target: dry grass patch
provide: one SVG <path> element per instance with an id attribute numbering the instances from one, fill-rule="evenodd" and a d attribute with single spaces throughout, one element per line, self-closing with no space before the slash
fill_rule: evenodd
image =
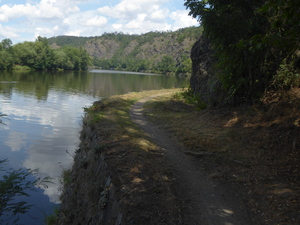
<path id="1" fill-rule="evenodd" d="M 258 196 L 263 196 L 265 203 L 253 201 L 253 206 L 267 214 L 267 218 L 271 220 L 276 219 L 285 224 L 297 224 L 300 220 L 300 124 L 300 89 L 294 89 L 289 93 L 271 94 L 264 99 L 261 105 L 245 108 L 210 110 L 197 111 L 195 107 L 186 103 L 176 95 L 159 97 L 145 104 L 145 114 L 150 120 L 171 132 L 176 139 L 181 141 L 188 150 L 196 153 L 205 151 L 215 153 L 210 157 L 201 158 L 199 162 L 211 173 L 211 177 L 228 182 L 235 182 L 249 187 L 249 193 L 254 199 Z"/>

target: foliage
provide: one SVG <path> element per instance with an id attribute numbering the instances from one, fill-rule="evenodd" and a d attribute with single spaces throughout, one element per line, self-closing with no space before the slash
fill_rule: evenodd
<path id="1" fill-rule="evenodd" d="M 1 47 L 1 48 L 5 49 L 9 49 L 12 45 L 12 41 L 11 40 L 6 38 L 7 39 L 4 39 L 2 40 L 0 45 Z"/>
<path id="2" fill-rule="evenodd" d="M 54 37 L 48 38 L 48 42 L 50 46 L 51 45 L 55 43 L 60 46 L 69 46 L 78 48 L 83 46 L 88 40 L 92 39 L 92 37 L 85 37 L 67 36 L 56 36 L 58 37 Z"/>
<path id="3" fill-rule="evenodd" d="M 86 50 L 82 48 L 67 47 L 60 49 L 52 49 L 48 43 L 47 38 L 38 37 L 35 42 L 27 42 L 19 43 L 11 47 L 12 42 L 8 39 L 4 39 L 0 44 L 0 70 L 9 70 L 13 68 L 15 64 L 28 67 L 34 70 L 56 70 L 60 69 L 69 70 L 87 70 L 91 63 L 91 58 Z"/>
<path id="4" fill-rule="evenodd" d="M 293 0 L 288 1 L 274 0 L 266 0 L 262 1 L 254 0 L 243 0 L 239 1 L 229 0 L 185 0 L 185 6 L 190 9 L 190 15 L 198 19 L 201 23 L 204 29 L 204 34 L 209 40 L 215 53 L 216 61 L 215 66 L 218 70 L 220 79 L 227 94 L 227 99 L 232 102 L 238 99 L 245 101 L 250 101 L 259 96 L 269 87 L 276 72 L 280 67 L 284 60 L 289 61 L 291 57 L 299 47 L 299 11 L 300 5 L 299 1 Z"/>
<path id="5" fill-rule="evenodd" d="M 29 176 L 35 172 L 30 170 L 25 169 L 11 170 L 13 169 L 6 170 L 0 167 L 0 171 L 3 175 L 0 181 L 0 224 L 6 223 L 7 225 L 11 220 L 14 225 L 19 219 L 17 214 L 24 214 L 30 209 L 32 205 L 30 205 L 25 201 L 18 201 L 17 198 L 22 196 L 29 197 L 28 191 L 33 190 L 36 185 L 42 185 L 46 186 L 46 183 L 50 182 L 48 177 L 42 180 L 38 178 L 30 182 Z M 6 163 L 8 160 L 1 160 L 0 164 Z M 4 220 L 2 216 L 6 217 Z"/>
<path id="6" fill-rule="evenodd" d="M 72 173 L 71 169 L 67 169 L 63 171 L 62 177 L 62 181 L 61 181 L 65 186 L 69 184 L 71 181 L 71 171 Z"/>
<path id="7" fill-rule="evenodd" d="M 159 62 L 158 61 L 157 67 L 156 67 L 158 71 L 160 71 L 164 73 L 173 72 L 175 72 L 176 67 L 176 63 L 172 56 L 166 55 L 165 54 Z"/>
<path id="8" fill-rule="evenodd" d="M 32 67 L 37 70 L 40 70 L 51 69 L 53 62 L 53 52 L 48 43 L 46 38 L 38 37 L 34 44 L 33 45 L 33 50 L 35 51 L 36 55 L 36 57 L 34 58 Z"/>
<path id="9" fill-rule="evenodd" d="M 155 31 L 140 35 L 131 35 L 117 32 L 111 33 L 105 33 L 101 36 L 95 37 L 86 37 L 60 36 L 47 39 L 47 38 L 38 37 L 35 42 L 27 42 L 19 43 L 13 46 L 9 39 L 4 39 L 0 44 L 0 70 L 8 70 L 13 68 L 15 64 L 23 66 L 27 66 L 34 70 L 87 70 L 89 66 L 93 65 L 96 67 L 104 69 L 112 69 L 132 71 L 148 71 L 160 73 L 191 73 L 191 62 L 189 58 L 190 50 L 190 42 L 196 41 L 202 32 L 202 28 L 192 27 L 187 27 L 174 32 L 168 31 L 162 32 Z M 95 43 L 98 42 L 103 44 L 106 48 L 110 48 L 110 44 L 114 43 L 118 46 L 111 56 L 95 57 L 92 59 L 86 49 L 88 43 Z M 151 57 L 145 54 L 145 48 L 152 50 Z M 174 53 L 174 46 L 179 47 L 181 52 Z M 49 46 L 58 47 L 54 49 Z"/>
<path id="10" fill-rule="evenodd" d="M 180 61 L 181 63 L 176 68 L 176 74 L 185 73 L 191 73 L 192 63 L 192 62 L 191 58 L 185 55 L 183 55 Z"/>
<path id="11" fill-rule="evenodd" d="M 143 71 L 150 70 L 150 62 L 146 60 L 142 59 L 133 60 L 135 59 L 129 57 L 127 57 L 129 58 L 123 58 L 119 59 L 115 58 L 109 59 L 104 59 L 94 58 L 93 61 L 93 65 L 99 68 L 110 70 L 109 69 L 125 70 L 130 71 Z"/>
<path id="12" fill-rule="evenodd" d="M 57 50 L 58 52 L 61 51 L 66 54 L 63 56 L 66 56 L 65 57 L 67 64 L 66 63 L 64 69 L 83 70 L 87 70 L 89 66 L 90 64 L 91 66 L 91 59 L 87 51 L 82 48 L 77 49 L 79 48 L 69 47 L 67 46 L 61 50 Z"/>
<path id="13" fill-rule="evenodd" d="M 11 47 L 12 43 L 10 39 L 3 39 L 0 44 L 0 70 L 11 70 L 14 64 L 13 56 L 11 52 Z"/>
<path id="14" fill-rule="evenodd" d="M 162 32 L 154 31 L 139 35 L 131 35 L 120 32 L 108 33 L 89 39 L 83 37 L 82 42 L 84 47 L 89 50 L 91 55 L 93 54 L 91 49 L 98 48 L 100 52 L 105 51 L 105 50 L 111 54 L 95 54 L 93 60 L 93 65 L 98 68 L 107 69 L 111 69 L 133 71 L 146 71 L 160 73 L 191 73 L 191 64 L 189 57 L 191 44 L 198 39 L 202 32 L 202 27 L 189 27 L 187 28 L 183 28 L 173 32 L 169 31 Z M 63 43 L 58 41 L 53 43 L 54 39 L 50 38 L 52 44 L 55 43 L 63 48 L 67 46 L 73 46 L 78 42 L 76 38 L 68 38 L 63 35 L 62 39 L 69 40 Z M 166 64 L 161 62 L 161 59 L 165 60 L 165 54 L 173 58 L 171 65 Z M 166 67 L 165 68 L 161 67 L 163 63 Z M 175 60 L 175 69 L 173 63 Z M 60 37 L 56 37 L 57 41 Z"/>
<path id="15" fill-rule="evenodd" d="M 0 52 L 0 70 L 11 70 L 14 64 L 13 56 L 7 51 L 5 50 L 1 51 Z"/>
<path id="16" fill-rule="evenodd" d="M 300 75 L 298 71 L 293 68 L 293 65 L 288 64 L 284 61 L 281 65 L 273 79 L 273 86 L 274 86 L 279 89 L 289 89 L 296 86 L 300 87 Z"/>
<path id="17" fill-rule="evenodd" d="M 190 88 L 185 91 L 178 94 L 174 95 L 175 98 L 180 99 L 182 95 L 182 97 L 186 103 L 195 105 L 197 110 L 203 110 L 207 108 L 207 104 L 203 101 L 200 95 L 195 93 L 190 89 Z"/>

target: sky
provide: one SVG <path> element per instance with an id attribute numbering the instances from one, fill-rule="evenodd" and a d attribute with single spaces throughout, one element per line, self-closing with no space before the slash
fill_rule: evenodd
<path id="1" fill-rule="evenodd" d="M 26 41 L 33 41 L 39 36 L 46 37 L 50 37 L 62 35 L 83 36 L 87 37 L 92 36 L 100 36 L 104 33 L 118 32 L 122 32 L 126 34 L 137 34 L 146 33 L 150 31 L 173 31 L 181 28 L 199 25 L 198 21 L 189 16 L 184 4 L 184 0 L 0 0 L 0 40 L 7 38 L 11 39 L 14 44 Z"/>

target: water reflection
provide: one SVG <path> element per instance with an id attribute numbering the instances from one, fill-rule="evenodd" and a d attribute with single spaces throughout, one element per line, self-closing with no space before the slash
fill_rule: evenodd
<path id="1" fill-rule="evenodd" d="M 5 145 L 9 147 L 11 151 L 26 151 L 27 156 L 25 159 L 19 158 L 23 161 L 22 165 L 26 168 L 35 169 L 39 169 L 40 176 L 50 176 L 58 179 L 62 172 L 62 168 L 68 168 L 73 159 L 65 151 L 74 152 L 78 138 L 80 120 L 81 116 L 82 106 L 86 104 L 91 104 L 94 98 L 84 95 L 62 95 L 51 89 L 48 93 L 48 101 L 42 102 L 27 96 L 22 96 L 18 93 L 14 93 L 11 97 L 11 102 L 2 104 L 1 110 L 7 114 L 9 118 L 7 125 L 1 128 L 1 142 Z M 57 183 L 53 190 L 46 189 L 45 192 L 53 203 L 59 203 L 59 193 L 57 190 Z"/>
<path id="2" fill-rule="evenodd" d="M 39 72 L 18 73 L 8 72 L 0 72 L 0 113 L 7 113 L 6 125 L 0 125 L 0 159 L 8 158 L 10 167 L 17 169 L 22 167 L 39 170 L 38 176 L 43 177 L 53 177 L 53 184 L 50 184 L 48 188 L 42 187 L 42 189 L 37 188 L 37 192 L 31 193 L 30 204 L 37 205 L 29 212 L 30 216 L 23 215 L 21 219 L 21 224 L 36 224 L 36 220 L 42 221 L 45 213 L 51 211 L 53 207 L 59 203 L 60 187 L 59 180 L 63 169 L 69 168 L 73 160 L 72 156 L 78 144 L 81 118 L 83 113 L 83 107 L 91 105 L 93 101 L 103 97 L 107 97 L 112 95 L 144 90 L 177 87 L 181 87 L 186 85 L 187 81 L 170 77 L 134 74 L 114 72 L 112 73 L 64 72 L 55 73 Z"/>
<path id="3" fill-rule="evenodd" d="M 8 146 L 10 147 L 11 151 L 18 151 L 25 145 L 26 141 L 27 135 L 23 133 L 15 131 L 11 131 L 8 136 L 6 141 L 4 143 Z"/>

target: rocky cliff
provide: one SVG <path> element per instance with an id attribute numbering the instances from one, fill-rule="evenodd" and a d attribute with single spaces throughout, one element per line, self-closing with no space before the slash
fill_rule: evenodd
<path id="1" fill-rule="evenodd" d="M 198 94 L 205 103 L 210 106 L 216 105 L 220 105 L 222 101 L 222 95 L 223 97 L 222 91 L 221 84 L 217 76 L 217 69 L 213 66 L 216 60 L 213 56 L 213 51 L 208 40 L 205 37 L 201 36 L 195 43 L 192 48 L 191 52 L 192 66 L 192 74 L 190 80 L 190 87 L 194 94 Z"/>
<path id="2" fill-rule="evenodd" d="M 178 73 L 188 73 L 191 71 L 187 71 L 187 66 L 190 70 L 190 61 L 189 57 L 191 48 L 202 33 L 202 27 L 190 27 L 171 32 L 151 32 L 139 35 L 132 35 L 120 33 L 106 33 L 101 36 L 91 37 L 79 37 L 61 36 L 50 38 L 49 37 L 48 42 L 53 48 L 57 48 L 66 46 L 81 47 L 85 48 L 93 59 L 94 66 L 106 69 L 115 68 L 133 71 L 146 70 L 155 70 L 162 58 L 167 56 L 172 58 Z M 144 66 L 136 68 L 133 67 L 142 61 Z M 111 64 L 108 67 L 107 64 Z M 184 67 L 185 71 L 182 71 Z"/>
<path id="3" fill-rule="evenodd" d="M 190 54 L 190 50 L 192 46 L 196 40 L 194 37 L 190 37 L 186 36 L 183 40 L 178 41 L 178 36 L 173 34 L 174 33 L 169 33 L 162 36 L 156 37 L 145 42 L 142 38 L 137 38 L 130 41 L 128 43 L 104 38 L 95 38 L 90 40 L 85 43 L 85 48 L 90 54 L 93 57 L 101 59 L 110 59 L 115 56 L 122 57 L 130 56 L 135 59 L 141 60 L 142 59 L 146 59 L 152 61 L 157 61 L 161 59 L 165 55 L 172 55 L 177 62 L 185 55 L 187 56 Z"/>

